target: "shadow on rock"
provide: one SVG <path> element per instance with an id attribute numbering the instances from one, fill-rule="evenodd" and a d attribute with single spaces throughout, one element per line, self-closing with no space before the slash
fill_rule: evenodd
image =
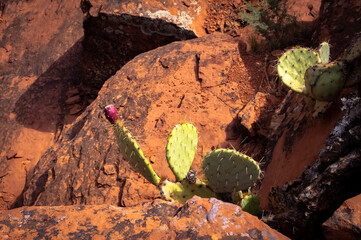
<path id="1" fill-rule="evenodd" d="M 80 83 L 80 66 L 81 62 L 80 58 L 82 50 L 82 43 L 80 39 L 75 45 L 69 49 L 66 53 L 50 66 L 47 71 L 40 75 L 39 77 L 18 100 L 15 105 L 14 112 L 16 115 L 16 120 L 21 124 L 27 127 L 46 132 L 53 132 L 61 128 L 63 123 L 66 112 L 65 105 L 67 91 Z M 53 129 L 55 125 L 57 129 Z"/>
<path id="2" fill-rule="evenodd" d="M 116 73 L 123 65 L 139 54 L 172 42 L 196 37 L 192 31 L 186 30 L 164 20 L 133 16 L 128 14 L 115 15 L 105 14 L 100 14 L 96 17 L 88 16 L 83 25 L 85 33 L 84 39 L 80 40 L 44 72 L 28 89 L 19 99 L 14 110 L 18 122 L 26 127 L 46 132 L 55 132 L 55 140 L 60 134 L 64 125 L 73 122 L 76 116 L 82 113 L 86 107 L 97 97 L 98 92 L 106 80 Z"/>

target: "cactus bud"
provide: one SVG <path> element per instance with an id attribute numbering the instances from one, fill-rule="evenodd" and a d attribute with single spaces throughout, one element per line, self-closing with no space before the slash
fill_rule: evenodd
<path id="1" fill-rule="evenodd" d="M 104 110 L 105 116 L 109 121 L 111 124 L 115 124 L 115 123 L 118 119 L 118 114 L 116 108 L 112 105 L 107 105 Z"/>

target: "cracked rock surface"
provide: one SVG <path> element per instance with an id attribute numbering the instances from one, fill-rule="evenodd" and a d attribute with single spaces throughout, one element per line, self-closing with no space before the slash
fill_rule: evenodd
<path id="1" fill-rule="evenodd" d="M 11 210 L 0 211 L 0 239 L 36 239 L 40 238 L 63 239 L 167 239 L 173 240 L 178 239 L 243 239 L 247 240 L 254 239 L 264 240 L 269 239 L 288 239 L 288 238 L 274 230 L 253 216 L 241 210 L 239 206 L 223 202 L 214 198 L 208 199 L 202 199 L 195 196 L 186 203 L 183 207 L 179 204 L 165 202 L 160 200 L 133 207 L 124 208 L 106 205 L 96 205 L 62 206 L 24 207 Z"/>
<path id="2" fill-rule="evenodd" d="M 60 137 L 60 141 L 47 151 L 40 160 L 33 174 L 28 179 L 23 196 L 19 204 L 30 205 L 111 204 L 125 206 L 130 206 L 159 196 L 156 188 L 131 169 L 120 154 L 110 125 L 103 115 L 103 108 L 109 104 L 114 104 L 125 123 L 135 137 L 156 171 L 161 177 L 173 180 L 174 177 L 167 165 L 165 157 L 165 146 L 169 130 L 181 121 L 190 121 L 196 126 L 199 133 L 198 152 L 192 167 L 196 170 L 200 170 L 200 156 L 225 141 L 225 129 L 239 111 L 254 95 L 260 82 L 256 69 L 245 65 L 238 51 L 238 43 L 228 35 L 220 34 L 213 34 L 204 37 L 181 42 L 175 42 L 137 56 L 123 67 L 105 83 L 97 98 Z M 107 171 L 114 166 L 114 171 Z"/>

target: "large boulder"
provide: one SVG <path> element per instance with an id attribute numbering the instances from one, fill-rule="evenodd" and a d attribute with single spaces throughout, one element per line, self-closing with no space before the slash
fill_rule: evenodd
<path id="1" fill-rule="evenodd" d="M 156 188 L 132 170 L 120 155 L 111 126 L 103 116 L 103 110 L 106 105 L 113 104 L 119 109 L 120 116 L 137 140 L 156 171 L 161 177 L 174 180 L 174 176 L 169 169 L 165 157 L 165 147 L 169 130 L 181 121 L 190 121 L 196 126 L 199 133 L 198 151 L 193 166 L 195 170 L 200 170 L 200 157 L 226 140 L 226 129 L 240 110 L 255 94 L 260 83 L 260 73 L 255 65 L 245 65 L 243 58 L 248 60 L 250 56 L 240 56 L 237 41 L 227 35 L 213 34 L 201 38 L 180 42 L 175 42 L 137 56 L 106 82 L 95 100 L 60 137 L 60 141 L 45 153 L 29 178 L 23 196 L 19 204 L 32 205 L 109 204 L 129 206 L 160 196 Z M 257 59 L 252 59 L 255 64 Z"/>
<path id="2" fill-rule="evenodd" d="M 202 20 L 206 12 L 205 1 L 193 1 L 188 5 L 178 1 L 167 2 L 161 1 L 130 1 L 126 2 L 74 0 L 64 2 L 39 0 L 29 1 L 22 0 L 18 1 L 1 1 L 0 6 L 0 80 L 0 197 L 0 208 L 12 208 L 23 189 L 27 173 L 32 171 L 40 158 L 50 146 L 57 142 L 62 131 L 68 125 L 72 124 L 76 118 L 96 96 L 103 83 L 126 63 L 140 53 L 148 51 L 171 42 L 195 37 L 195 29 L 202 35 Z"/>
<path id="3" fill-rule="evenodd" d="M 34 239 L 38 238 L 53 239 L 170 239 L 266 239 L 280 240 L 288 238 L 274 230 L 253 216 L 241 210 L 239 206 L 222 202 L 216 199 L 202 199 L 198 197 L 193 197 L 182 207 L 178 204 L 166 202 L 159 200 L 134 207 L 124 208 L 107 205 L 95 205 L 61 206 L 51 207 L 47 206 L 37 207 L 24 207 L 0 212 L 0 239 Z"/>

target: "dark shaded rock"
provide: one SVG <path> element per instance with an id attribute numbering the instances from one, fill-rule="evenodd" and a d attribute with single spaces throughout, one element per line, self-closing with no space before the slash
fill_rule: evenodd
<path id="1" fill-rule="evenodd" d="M 329 111 L 322 115 L 316 118 L 312 118 L 312 109 L 305 102 L 302 95 L 296 93 L 290 90 L 274 113 L 269 125 L 269 136 L 263 160 L 260 165 L 264 173 L 264 177 L 261 182 L 259 193 L 261 205 L 262 209 L 269 209 L 269 194 L 273 186 L 281 186 L 290 181 L 293 181 L 299 178 L 309 165 L 314 164 L 318 157 L 320 149 L 324 147 L 326 140 L 332 131 L 335 125 L 340 119 L 342 115 L 340 108 L 342 104 L 338 101 L 334 103 Z"/>
<path id="2" fill-rule="evenodd" d="M 40 207 L 24 207 L 0 212 L 0 239 L 33 239 L 40 238 L 71 239 L 75 238 L 80 239 L 205 239 L 288 239 L 253 216 L 241 210 L 238 206 L 222 202 L 215 199 L 203 199 L 195 197 L 187 202 L 185 206 L 173 203 L 169 203 L 159 200 L 134 207 L 123 208 L 106 205 L 100 205 L 86 206 L 82 205 L 74 206 Z"/>
<path id="3" fill-rule="evenodd" d="M 340 208 L 337 209 L 334 213 L 322 226 L 324 235 L 327 240 L 334 240 L 338 239 L 349 240 L 356 239 L 360 238 L 361 234 L 361 195 L 357 195 L 357 196 L 347 200 L 342 204 Z"/>
<path id="4" fill-rule="evenodd" d="M 317 160 L 314 164 L 306 169 L 301 178 L 285 185 L 281 187 L 274 187 L 270 194 L 270 207 L 276 215 L 269 224 L 279 230 L 293 239 L 303 239 L 308 237 L 315 238 L 321 238 L 322 233 L 321 228 L 321 224 L 329 218 L 332 214 L 345 200 L 358 194 L 361 192 L 361 186 L 357 183 L 361 181 L 361 141 L 360 137 L 361 131 L 361 98 L 353 95 L 343 99 L 345 113 L 341 121 L 335 126 L 333 131 L 326 141 L 325 147 L 321 150 Z"/>
<path id="5" fill-rule="evenodd" d="M 83 43 L 84 50 L 82 56 L 82 88 L 84 93 L 90 98 L 95 98 L 105 81 L 113 75 L 127 62 L 139 54 L 167 44 L 176 41 L 194 38 L 196 37 L 192 31 L 183 29 L 172 23 L 159 19 L 154 19 L 126 14 L 117 15 L 111 14 L 99 13 L 97 17 L 89 16 L 84 22 L 85 37 Z"/>
<path id="6" fill-rule="evenodd" d="M 357 33 L 361 32 L 361 18 L 359 17 L 361 14 L 361 2 L 357 0 L 352 0 L 348 1 L 340 0 L 331 1 L 323 0 L 321 5 L 320 12 L 319 22 L 316 30 L 313 36 L 313 41 L 315 46 L 318 46 L 320 42 L 324 41 L 329 42 L 332 47 L 330 54 L 331 54 L 331 59 L 336 59 L 345 49 L 349 44 L 353 36 Z"/>

